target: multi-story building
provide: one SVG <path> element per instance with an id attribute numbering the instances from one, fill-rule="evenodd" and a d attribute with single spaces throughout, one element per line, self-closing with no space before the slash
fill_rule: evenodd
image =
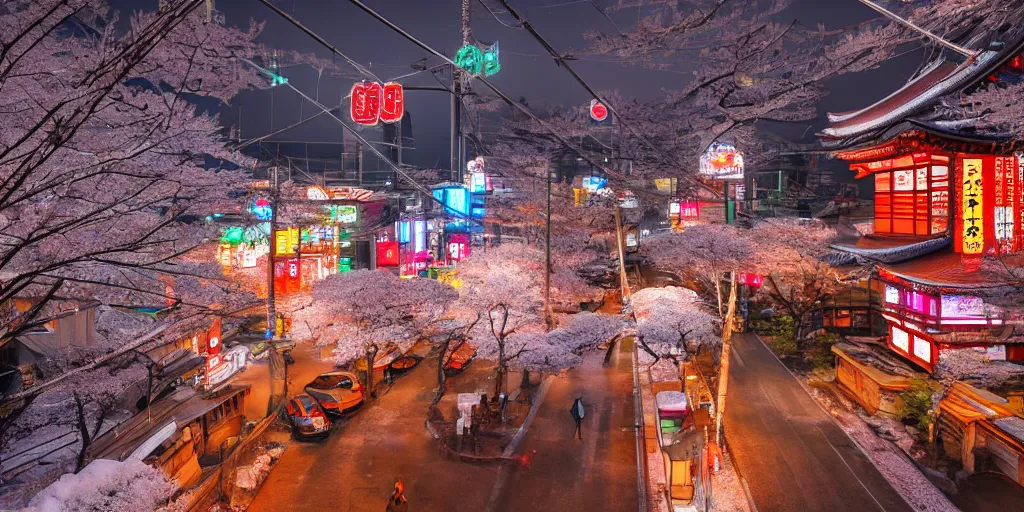
<path id="1" fill-rule="evenodd" d="M 821 133 L 824 144 L 834 150 L 834 156 L 849 163 L 857 178 L 874 182 L 874 218 L 857 239 L 835 244 L 836 248 L 874 263 L 884 287 L 883 315 L 888 325 L 888 348 L 928 371 L 934 371 L 941 352 L 951 348 L 980 347 L 993 359 L 1024 361 L 1024 333 L 1013 328 L 1018 316 L 1007 294 L 1018 279 L 1013 273 L 1023 260 L 1019 254 L 1024 248 L 1024 166 L 1018 140 L 996 133 L 980 133 L 968 122 L 948 120 L 940 106 L 941 98 L 972 91 L 987 83 L 1020 80 L 1024 73 L 1024 30 L 1017 26 L 1004 33 L 973 39 L 970 44 L 979 52 L 973 57 L 960 59 L 946 54 L 930 64 L 903 88 L 871 106 L 857 111 L 830 115 L 831 125 Z"/>

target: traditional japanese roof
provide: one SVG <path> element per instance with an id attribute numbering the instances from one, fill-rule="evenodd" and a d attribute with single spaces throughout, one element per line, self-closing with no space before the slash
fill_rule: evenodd
<path id="1" fill-rule="evenodd" d="M 839 159 L 854 162 L 867 162 L 925 151 L 939 152 L 992 153 L 1011 154 L 1016 147 L 1016 142 L 1007 134 L 987 134 L 952 130 L 931 122 L 914 119 L 907 119 L 873 132 L 851 137 L 841 140 L 823 140 L 823 146 L 836 149 L 830 154 Z"/>
<path id="2" fill-rule="evenodd" d="M 950 251 L 943 251 L 900 263 L 879 266 L 883 277 L 891 276 L 921 285 L 942 289 L 959 289 L 982 290 L 988 288 L 1002 288 L 1017 280 L 998 265 L 981 264 L 979 269 L 976 264 L 965 264 L 961 254 Z"/>
<path id="3" fill-rule="evenodd" d="M 883 263 L 893 264 L 909 260 L 935 252 L 948 246 L 950 242 L 949 237 L 897 237 L 865 236 L 852 241 L 834 243 L 830 247 L 836 250 L 852 254 L 858 257 Z"/>
<path id="4" fill-rule="evenodd" d="M 997 48 L 992 46 L 977 50 L 977 54 L 969 59 L 946 51 L 925 67 L 903 87 L 881 100 L 865 108 L 850 112 L 829 115 L 830 126 L 819 134 L 825 141 L 826 145 L 847 146 L 865 142 L 865 138 L 879 138 L 880 132 L 933 106 L 943 97 L 970 88 L 990 76 L 997 73 L 1001 68 L 1024 50 L 1024 31 L 1015 29 L 1012 33 L 999 36 L 1004 44 Z M 977 38 L 971 46 L 975 48 L 985 45 L 990 38 Z"/>

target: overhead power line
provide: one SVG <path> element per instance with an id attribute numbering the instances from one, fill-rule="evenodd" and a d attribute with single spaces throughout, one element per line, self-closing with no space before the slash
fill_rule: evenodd
<path id="1" fill-rule="evenodd" d="M 323 46 L 342 58 L 364 75 L 369 77 L 378 82 L 383 82 L 372 71 L 349 57 L 311 30 L 306 27 L 290 15 L 283 11 L 268 0 L 259 0 L 261 2 L 280 16 L 301 30 Z"/>
<path id="2" fill-rule="evenodd" d="M 502 4 L 519 23 L 524 28 L 544 47 L 560 66 L 565 68 L 580 85 L 596 99 L 602 103 L 626 128 L 646 146 L 682 168 L 682 164 L 662 149 L 657 147 L 638 131 L 632 124 L 627 122 L 616 110 L 613 105 L 604 98 L 585 81 L 569 64 L 567 60 L 545 39 L 538 32 L 529 21 L 522 17 L 510 4 L 507 0 L 499 0 Z M 684 174 L 683 178 L 700 187 L 711 192 L 716 195 L 721 195 L 718 191 L 693 178 Z"/>
<path id="3" fill-rule="evenodd" d="M 911 29 L 935 41 L 939 44 L 970 59 L 976 58 L 978 53 L 969 49 L 951 42 L 907 20 L 905 20 L 896 14 L 881 6 L 869 0 L 860 0 L 860 2 L 899 24 Z"/>
<path id="4" fill-rule="evenodd" d="M 628 180 L 627 176 L 608 168 L 591 158 L 580 148 L 566 139 L 551 125 L 537 116 L 529 109 L 520 103 L 513 100 L 485 78 L 478 76 L 475 79 L 481 82 L 508 104 L 542 126 L 562 144 L 576 153 L 592 166 L 603 171 L 608 175 L 616 177 L 624 181 Z M 455 68 L 459 68 L 449 57 L 427 45 L 400 27 L 359 0 L 349 0 L 354 4 L 370 15 L 422 49 L 442 59 Z"/>
<path id="5" fill-rule="evenodd" d="M 291 89 L 315 106 L 323 111 L 330 117 L 336 121 L 375 155 L 399 175 L 404 178 L 417 190 L 425 194 L 430 200 L 441 205 L 445 211 L 453 212 L 456 216 L 481 225 L 482 221 L 452 210 L 440 200 L 433 196 L 432 190 L 421 184 L 412 177 L 378 150 L 356 130 L 347 124 L 337 116 L 330 109 L 301 91 L 288 81 L 283 84 Z M 260 71 L 269 75 L 270 71 L 250 60 L 240 57 L 239 59 Z"/>

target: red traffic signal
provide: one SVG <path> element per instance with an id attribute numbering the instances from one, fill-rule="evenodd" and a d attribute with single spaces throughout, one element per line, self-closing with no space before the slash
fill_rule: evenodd
<path id="1" fill-rule="evenodd" d="M 606 106 L 599 102 L 595 99 L 592 99 L 590 106 L 590 116 L 594 121 L 601 122 L 605 121 L 608 117 L 609 112 Z"/>

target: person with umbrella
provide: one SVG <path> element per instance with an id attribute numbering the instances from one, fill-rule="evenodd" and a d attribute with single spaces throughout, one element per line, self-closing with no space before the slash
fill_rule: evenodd
<path id="1" fill-rule="evenodd" d="M 582 439 L 581 423 L 585 413 L 582 397 L 577 397 L 571 406 L 570 413 L 572 416 L 575 423 L 575 429 L 574 438 Z"/>

